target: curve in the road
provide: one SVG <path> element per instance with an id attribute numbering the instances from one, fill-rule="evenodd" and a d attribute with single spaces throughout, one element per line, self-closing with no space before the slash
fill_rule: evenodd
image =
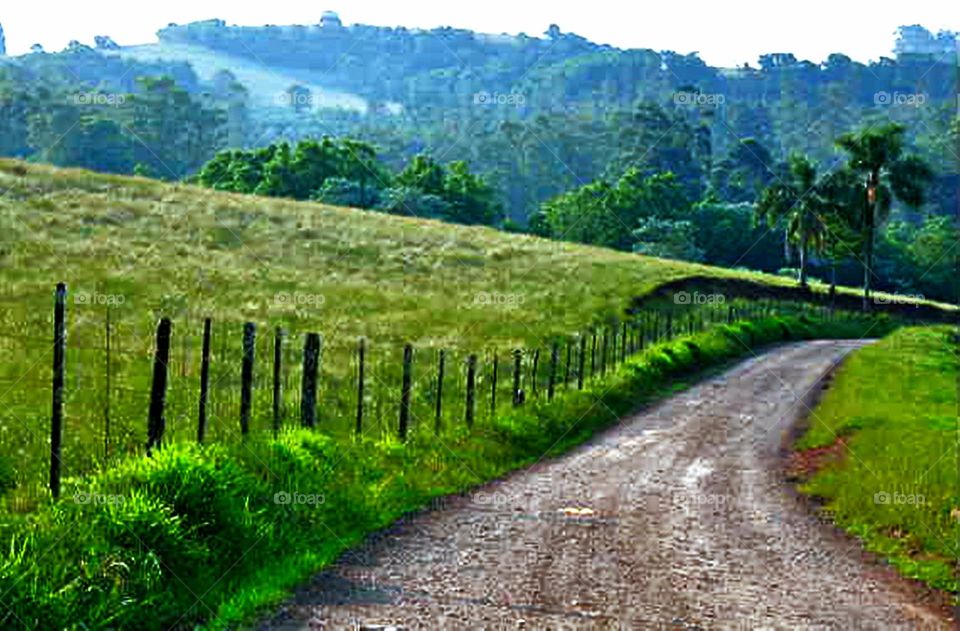
<path id="1" fill-rule="evenodd" d="M 915 589 L 863 553 L 856 542 L 839 536 L 808 511 L 783 484 L 779 452 L 785 433 L 806 412 L 810 391 L 858 342 L 812 342 L 783 346 L 752 359 L 628 419 L 563 457 L 543 462 L 466 496 L 449 499 L 442 508 L 413 516 L 371 539 L 362 550 L 351 552 L 297 593 L 263 628 L 402 629 L 495 629 L 824 628 L 835 629 L 946 628 L 948 623 L 938 611 L 917 603 Z"/>

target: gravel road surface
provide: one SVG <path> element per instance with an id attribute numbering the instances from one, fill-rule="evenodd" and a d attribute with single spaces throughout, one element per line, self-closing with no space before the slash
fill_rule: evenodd
<path id="1" fill-rule="evenodd" d="M 261 626 L 265 629 L 918 629 L 954 628 L 942 610 L 923 603 L 919 590 L 861 551 L 860 546 L 817 518 L 783 481 L 781 448 L 791 427 L 803 415 L 826 374 L 860 343 L 819 341 L 781 346 L 629 418 L 563 457 L 547 460 L 462 497 L 449 498 L 433 510 L 408 517 L 323 572 Z"/>

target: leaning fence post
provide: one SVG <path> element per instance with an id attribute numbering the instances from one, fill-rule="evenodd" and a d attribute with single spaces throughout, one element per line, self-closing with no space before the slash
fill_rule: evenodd
<path id="1" fill-rule="evenodd" d="M 413 348 L 411 344 L 406 344 L 404 348 L 403 357 L 402 376 L 401 391 L 398 434 L 401 441 L 405 441 L 407 436 L 409 423 L 411 400 L 411 389 Z"/>
<path id="2" fill-rule="evenodd" d="M 364 407 L 364 391 L 365 369 L 365 339 L 361 337 L 358 341 L 358 367 L 357 390 L 357 397 L 356 418 L 355 433 L 358 438 L 362 435 L 362 431 Z"/>
<path id="3" fill-rule="evenodd" d="M 553 343 L 551 350 L 551 354 L 550 369 L 548 383 L 548 400 L 552 400 L 554 396 L 557 369 L 559 361 L 559 349 L 557 343 Z"/>
<path id="4" fill-rule="evenodd" d="M 434 428 L 435 434 L 440 434 L 441 428 L 442 401 L 445 361 L 445 351 L 440 348 L 438 356 L 438 370 L 435 415 L 435 424 Z"/>
<path id="5" fill-rule="evenodd" d="M 209 379 L 211 344 L 211 318 L 206 318 L 204 322 L 202 345 L 200 382 L 200 395 L 198 405 L 198 423 L 197 438 L 199 444 L 204 442 L 207 424 L 207 410 L 209 391 Z"/>
<path id="6" fill-rule="evenodd" d="M 466 399 L 465 420 L 468 427 L 472 427 L 474 422 L 475 402 L 477 356 L 472 354 L 468 357 L 467 366 Z"/>
<path id="7" fill-rule="evenodd" d="M 63 406 L 65 375 L 65 343 L 66 329 L 65 325 L 66 297 L 66 285 L 61 282 L 56 286 L 54 317 L 54 340 L 52 390 L 51 441 L 51 454 L 49 484 L 53 499 L 58 499 L 60 495 L 61 475 L 61 457 L 63 414 Z"/>
<path id="8" fill-rule="evenodd" d="M 317 381 L 321 341 L 318 333 L 308 333 L 305 340 L 303 356 L 303 367 L 301 397 L 301 422 L 304 427 L 313 428 L 316 424 L 316 411 Z"/>
<path id="9" fill-rule="evenodd" d="M 241 434 L 245 436 L 249 433 L 249 428 L 252 403 L 252 390 L 255 346 L 256 330 L 256 324 L 248 322 L 244 324 L 243 339 L 243 351 L 242 362 L 240 416 Z"/>
<path id="10" fill-rule="evenodd" d="M 282 399 L 282 387 L 281 383 L 282 371 L 282 352 L 284 333 L 282 327 L 277 327 L 275 331 L 273 371 L 273 426 L 274 434 L 277 435 L 281 429 L 283 404 Z"/>
<path id="11" fill-rule="evenodd" d="M 153 368 L 153 376 L 149 410 L 147 451 L 149 456 L 152 448 L 160 448 L 165 430 L 165 420 L 164 413 L 167 385 L 167 376 L 171 335 L 171 321 L 167 318 L 163 318 L 159 322 L 156 334 L 156 345 Z"/>
<path id="12" fill-rule="evenodd" d="M 521 390 L 522 353 L 521 349 L 516 349 L 513 351 L 514 359 L 513 390 L 513 406 L 520 406 L 523 402 L 523 394 Z"/>

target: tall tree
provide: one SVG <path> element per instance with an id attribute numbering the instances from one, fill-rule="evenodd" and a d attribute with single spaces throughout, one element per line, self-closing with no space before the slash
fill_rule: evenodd
<path id="1" fill-rule="evenodd" d="M 818 186 L 819 193 L 824 209 L 821 217 L 827 233 L 821 255 L 829 263 L 831 271 L 830 282 L 830 290 L 831 302 L 836 298 L 837 269 L 842 261 L 853 258 L 859 259 L 856 253 L 861 250 L 860 233 L 858 226 L 862 203 L 862 197 L 857 190 L 858 176 L 847 168 L 842 168 L 825 176 Z"/>
<path id="2" fill-rule="evenodd" d="M 341 153 L 340 174 L 342 178 L 356 182 L 359 186 L 360 207 L 367 208 L 373 205 L 379 189 L 390 185 L 390 176 L 386 169 L 379 163 L 376 150 L 372 145 L 352 138 L 346 138 L 341 141 Z"/>
<path id="3" fill-rule="evenodd" d="M 848 154 L 848 167 L 860 177 L 857 188 L 862 194 L 860 225 L 862 241 L 862 262 L 864 267 L 863 310 L 869 310 L 871 305 L 870 295 L 871 291 L 876 233 L 888 217 L 894 197 L 911 208 L 919 208 L 925 200 L 925 188 L 932 179 L 933 174 L 929 166 L 918 156 L 905 153 L 904 142 L 905 127 L 892 123 L 879 127 L 869 127 L 858 132 L 841 135 L 836 144 Z"/>
<path id="4" fill-rule="evenodd" d="M 444 183 L 446 175 L 444 167 L 427 154 L 421 154 L 414 157 L 411 161 L 395 179 L 397 186 L 419 189 L 426 194 L 442 197 L 444 193 Z"/>
<path id="5" fill-rule="evenodd" d="M 755 138 L 745 138 L 737 142 L 726 156 L 717 163 L 711 175 L 711 189 L 723 200 L 735 203 L 756 201 L 760 194 L 776 178 L 772 168 L 776 161 L 765 146 Z"/>
<path id="6" fill-rule="evenodd" d="M 816 167 L 805 156 L 794 154 L 789 159 L 789 166 L 786 177 L 764 191 L 757 206 L 757 214 L 772 226 L 784 223 L 785 233 L 789 242 L 796 246 L 799 257 L 799 283 L 805 288 L 808 284 L 807 269 L 810 251 L 820 251 L 824 244 L 827 231 L 822 216 L 826 209 L 818 189 Z"/>
<path id="7" fill-rule="evenodd" d="M 632 250 L 637 241 L 634 231 L 641 227 L 639 223 L 641 219 L 681 220 L 689 216 L 690 203 L 675 176 L 669 173 L 646 177 L 639 169 L 631 168 L 613 185 L 604 180 L 598 180 L 552 199 L 544 204 L 536 221 L 538 233 L 547 235 L 553 238 L 603 246 L 628 251 Z M 650 234 L 649 224 L 643 235 Z"/>
<path id="8" fill-rule="evenodd" d="M 502 208 L 496 200 L 495 193 L 483 178 L 470 172 L 468 165 L 464 162 L 458 161 L 449 165 L 444 182 L 444 193 L 443 198 L 450 204 L 450 221 L 466 224 L 493 224 L 502 218 Z"/>

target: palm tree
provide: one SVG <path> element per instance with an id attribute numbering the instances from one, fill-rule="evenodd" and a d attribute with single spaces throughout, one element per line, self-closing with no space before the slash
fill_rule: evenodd
<path id="1" fill-rule="evenodd" d="M 790 156 L 786 175 L 776 183 L 764 190 L 758 203 L 757 214 L 771 226 L 785 221 L 785 235 L 788 242 L 796 246 L 799 254 L 799 282 L 802 287 L 808 287 L 807 270 L 810 253 L 821 251 L 826 241 L 827 232 L 822 216 L 827 210 L 826 204 L 821 197 L 818 185 L 816 168 L 807 157 L 795 154 Z"/>
<path id="2" fill-rule="evenodd" d="M 837 266 L 842 260 L 852 257 L 857 259 L 857 252 L 862 249 L 860 240 L 859 217 L 862 213 L 862 197 L 856 189 L 860 177 L 845 167 L 825 176 L 818 186 L 818 192 L 823 204 L 823 212 L 821 218 L 824 222 L 827 235 L 821 255 L 829 264 L 831 269 L 830 292 L 831 304 L 835 304 Z"/>
<path id="3" fill-rule="evenodd" d="M 857 223 L 861 231 L 864 279 L 863 308 L 865 312 L 871 308 L 871 280 L 874 257 L 874 245 L 877 231 L 889 215 L 894 198 L 913 208 L 921 207 L 925 198 L 925 188 L 932 179 L 931 169 L 919 156 L 904 154 L 904 139 L 905 127 L 894 123 L 875 128 L 867 128 L 858 132 L 845 134 L 837 140 L 837 145 L 848 153 L 848 168 L 860 178 L 856 186 L 862 200 Z"/>

